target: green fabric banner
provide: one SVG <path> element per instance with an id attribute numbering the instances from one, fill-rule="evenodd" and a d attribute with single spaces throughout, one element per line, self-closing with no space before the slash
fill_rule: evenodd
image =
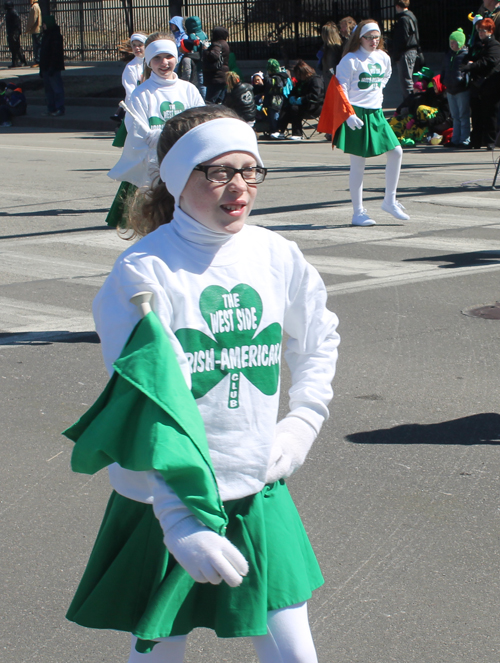
<path id="1" fill-rule="evenodd" d="M 210 457 L 203 422 L 194 398 L 186 384 L 173 349 L 158 318 L 152 311 L 136 325 L 120 357 L 114 364 L 115 370 L 105 389 L 91 408 L 73 425 L 62 433 L 75 443 L 71 464 L 74 472 L 92 474 L 115 462 L 125 469 L 137 471 L 157 470 L 186 506 L 206 525 L 218 533 L 224 535 L 228 521 L 219 493 Z"/>

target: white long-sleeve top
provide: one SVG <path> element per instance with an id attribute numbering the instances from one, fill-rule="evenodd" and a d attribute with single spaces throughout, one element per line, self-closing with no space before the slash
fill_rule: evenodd
<path id="1" fill-rule="evenodd" d="M 134 114 L 140 119 L 140 123 L 136 122 L 129 113 L 126 114 L 125 123 L 128 132 L 122 154 L 118 162 L 107 174 L 111 179 L 128 182 L 140 187 L 147 185 L 151 182 L 156 166 L 156 143 L 146 140 L 148 133 L 152 131 L 160 131 L 167 120 L 188 108 L 204 105 L 204 101 L 196 87 L 190 83 L 179 79 L 175 73 L 172 79 L 163 79 L 152 72 L 150 77 L 132 92 L 129 105 Z"/>
<path id="2" fill-rule="evenodd" d="M 370 52 L 361 47 L 356 52 L 349 53 L 342 58 L 336 69 L 336 76 L 351 104 L 362 108 L 377 109 L 382 108 L 383 98 L 383 90 L 390 78 L 392 71 L 390 57 L 380 49 Z"/>
<path id="3" fill-rule="evenodd" d="M 212 232 L 176 207 L 174 220 L 149 234 L 122 254 L 94 301 L 93 312 L 106 366 L 110 373 L 139 317 L 138 309 L 128 300 L 141 289 L 153 292 L 152 306 L 170 339 L 187 384 L 192 390 L 205 425 L 209 448 L 222 500 L 235 499 L 260 492 L 264 483 L 278 415 L 282 333 L 289 335 L 284 355 L 291 371 L 289 402 L 291 412 L 307 421 L 318 431 L 328 415 L 327 406 L 333 395 L 331 384 L 335 370 L 339 337 L 336 331 L 338 320 L 335 314 L 326 309 L 326 290 L 319 274 L 305 259 L 296 244 L 270 231 L 254 226 L 246 226 L 236 235 Z M 122 494 L 140 501 L 152 501 L 144 473 L 129 472 L 115 465 L 110 470 L 112 485 Z"/>
<path id="4" fill-rule="evenodd" d="M 144 65 L 144 58 L 136 57 L 126 65 L 122 74 L 122 84 L 125 90 L 125 101 L 128 105 L 131 96 L 135 89 L 140 85 L 143 73 Z"/>

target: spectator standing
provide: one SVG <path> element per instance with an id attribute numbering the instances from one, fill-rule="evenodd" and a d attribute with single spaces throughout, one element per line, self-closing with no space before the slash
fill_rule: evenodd
<path id="1" fill-rule="evenodd" d="M 229 59 L 230 49 L 227 41 L 228 37 L 228 32 L 226 27 L 214 27 L 212 34 L 211 44 L 203 53 L 203 70 L 204 82 L 207 88 L 206 97 L 207 103 L 223 103 L 226 91 L 226 74 L 229 70 Z"/>
<path id="2" fill-rule="evenodd" d="M 181 41 L 180 52 L 182 56 L 177 72 L 180 79 L 191 83 L 200 90 L 198 71 L 198 64 L 201 63 L 201 53 L 195 48 L 199 44 L 199 40 L 194 41 L 194 40 L 185 38 Z"/>
<path id="3" fill-rule="evenodd" d="M 198 74 L 198 84 L 197 86 L 204 100 L 206 96 L 206 87 L 204 83 L 203 69 L 202 56 L 203 50 L 209 46 L 209 42 L 208 37 L 202 28 L 201 19 L 196 16 L 192 16 L 185 19 L 185 30 L 189 39 L 195 42 L 192 52 L 195 53 L 199 53 L 200 57 L 199 60 L 193 60 L 195 61 Z"/>
<path id="4" fill-rule="evenodd" d="M 227 90 L 224 102 L 224 105 L 232 109 L 248 124 L 253 127 L 255 123 L 256 113 L 256 108 L 253 87 L 251 84 L 241 82 L 240 78 L 237 73 L 230 71 L 226 73 L 226 82 Z"/>
<path id="5" fill-rule="evenodd" d="M 339 30 L 342 43 L 342 51 L 343 53 L 349 39 L 351 35 L 357 24 L 353 17 L 349 16 L 346 16 L 339 21 Z"/>
<path id="6" fill-rule="evenodd" d="M 11 0 L 7 0 L 4 6 L 6 11 L 5 20 L 8 47 L 11 53 L 12 63 L 8 68 L 14 68 L 18 66 L 26 66 L 27 64 L 20 42 L 20 36 L 22 31 L 21 24 L 21 20 L 18 13 L 14 8 L 14 4 Z"/>
<path id="7" fill-rule="evenodd" d="M 468 146 L 470 139 L 470 93 L 468 89 L 468 78 L 465 72 L 461 71 L 460 67 L 468 62 L 468 49 L 465 43 L 466 39 L 464 31 L 460 28 L 450 34 L 449 41 L 450 48 L 444 59 L 441 75 L 441 81 L 446 88 L 448 103 L 453 122 L 453 134 L 449 147 L 463 147 Z"/>
<path id="8" fill-rule="evenodd" d="M 494 36 L 496 40 L 500 42 L 500 2 L 497 0 L 484 0 L 483 4 L 478 12 L 485 18 L 490 18 L 494 21 L 495 25 Z"/>
<path id="9" fill-rule="evenodd" d="M 285 87 L 289 79 L 287 72 L 281 69 L 279 62 L 275 58 L 270 58 L 267 63 L 267 72 L 263 79 L 264 89 L 264 93 L 263 106 L 266 110 L 269 123 L 269 132 L 272 137 L 279 137 L 278 133 L 278 122 L 285 98 L 284 93 Z"/>
<path id="10" fill-rule="evenodd" d="M 43 29 L 40 53 L 40 75 L 43 79 L 48 113 L 55 117 L 64 115 L 65 111 L 65 106 L 64 87 L 61 72 L 65 69 L 64 60 L 63 38 L 61 34 L 60 28 L 56 23 L 55 16 L 49 15 L 43 18 Z"/>
<path id="11" fill-rule="evenodd" d="M 41 42 L 42 36 L 42 15 L 38 0 L 30 0 L 31 4 L 26 30 L 26 34 L 30 34 L 32 39 L 33 57 L 34 63 L 30 66 L 35 67 L 39 67 Z"/>
<path id="12" fill-rule="evenodd" d="M 178 48 L 180 52 L 181 41 L 187 37 L 185 30 L 184 21 L 183 17 L 179 16 L 175 16 L 169 21 L 169 26 Z"/>
<path id="13" fill-rule="evenodd" d="M 342 57 L 343 48 L 341 37 L 336 25 L 333 21 L 328 21 L 322 28 L 321 35 L 323 43 L 322 48 L 323 55 L 321 61 L 322 72 L 325 89 L 327 88 L 331 78 L 335 72 L 336 68 Z"/>
<path id="14" fill-rule="evenodd" d="M 414 14 L 409 10 L 410 0 L 397 0 L 395 4 L 395 8 L 397 15 L 392 37 L 392 54 L 397 65 L 400 86 L 404 98 L 413 91 L 413 82 L 412 77 L 420 45 L 419 36 L 418 23 Z"/>
<path id="15" fill-rule="evenodd" d="M 497 105 L 500 100 L 500 43 L 494 39 L 495 22 L 490 18 L 485 18 L 477 23 L 476 27 L 481 43 L 481 48 L 472 55 L 472 59 L 469 63 L 462 65 L 461 71 L 471 74 L 471 95 L 470 100 L 472 128 L 470 147 L 476 149 L 486 146 L 489 150 L 496 139 L 496 113 Z"/>

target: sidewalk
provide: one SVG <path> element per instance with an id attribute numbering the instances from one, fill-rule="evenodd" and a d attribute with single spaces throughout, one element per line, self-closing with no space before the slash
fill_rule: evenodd
<path id="1" fill-rule="evenodd" d="M 32 128 L 47 128 L 62 131 L 113 131 L 116 125 L 109 118 L 114 113 L 121 98 L 121 75 L 124 66 L 122 62 L 97 62 L 67 63 L 63 73 L 67 94 L 65 115 L 57 118 L 42 116 L 45 110 L 43 88 L 38 70 L 28 67 L 7 69 L 8 62 L 1 62 L 0 67 L 0 80 L 18 81 L 24 87 L 28 103 L 27 115 L 14 120 L 14 126 Z M 395 70 L 384 93 L 384 110 L 390 113 L 400 104 L 402 98 Z M 265 70 L 266 61 L 240 61 L 239 65 L 246 80 L 254 71 Z M 426 54 L 426 62 L 438 73 L 442 56 L 440 53 Z M 321 134 L 312 140 L 323 140 Z"/>

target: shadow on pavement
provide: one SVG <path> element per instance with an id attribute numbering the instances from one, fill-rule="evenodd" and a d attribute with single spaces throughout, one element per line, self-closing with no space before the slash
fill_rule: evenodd
<path id="1" fill-rule="evenodd" d="M 500 251 L 490 250 L 480 251 L 461 253 L 443 255 L 428 257 L 411 258 L 405 259 L 401 262 L 424 262 L 428 263 L 437 262 L 445 262 L 449 264 L 438 265 L 438 267 L 446 269 L 497 264 L 500 263 Z"/>
<path id="2" fill-rule="evenodd" d="M 103 214 L 109 212 L 109 207 L 107 208 L 77 209 L 56 209 L 9 213 L 11 212 L 0 212 L 0 217 L 29 217 L 52 216 L 64 216 L 86 214 L 99 213 Z"/>
<path id="3" fill-rule="evenodd" d="M 358 444 L 401 444 L 468 445 L 486 444 L 495 445 L 500 444 L 500 414 L 494 413 L 481 413 L 453 420 L 432 424 L 406 424 L 397 426 L 393 428 L 354 433 L 346 436 L 345 440 Z"/>
<path id="4" fill-rule="evenodd" d="M 0 240 L 5 240 L 12 239 L 55 235 L 71 233 L 82 232 L 86 232 L 100 230 L 104 230 L 108 231 L 112 230 L 116 232 L 116 229 L 103 224 L 99 226 L 89 227 L 76 228 L 60 230 L 48 231 L 43 231 L 30 233 L 16 234 L 0 236 Z"/>
<path id="5" fill-rule="evenodd" d="M 53 331 L 40 332 L 8 333 L 0 333 L 0 345 L 13 345 L 17 346 L 24 345 L 50 345 L 54 343 L 68 343 L 72 344 L 81 343 L 86 343 L 99 344 L 100 340 L 96 332 L 89 331 L 83 332 Z"/>

